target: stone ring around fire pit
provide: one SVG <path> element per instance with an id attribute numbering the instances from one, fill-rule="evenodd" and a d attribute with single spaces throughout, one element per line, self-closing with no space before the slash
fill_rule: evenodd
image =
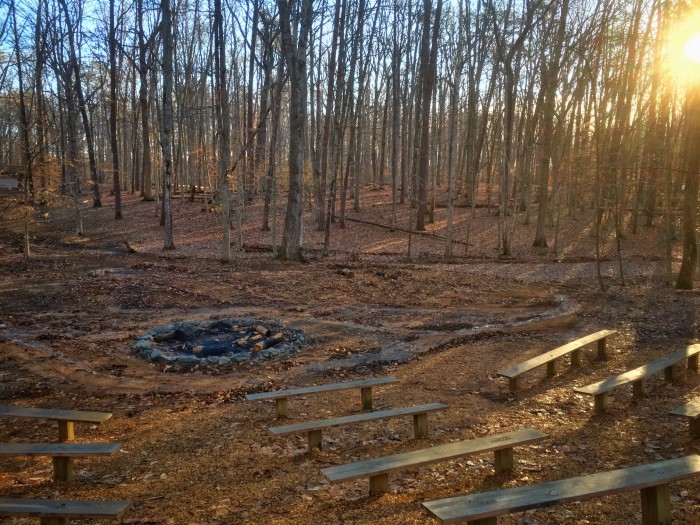
<path id="1" fill-rule="evenodd" d="M 176 369 L 209 368 L 220 369 L 247 362 L 284 357 L 294 354 L 305 341 L 303 330 L 296 328 L 288 328 L 282 323 L 272 320 L 258 320 L 250 318 L 225 318 L 213 320 L 178 322 L 155 328 L 138 338 L 132 347 L 136 354 L 144 359 Z"/>

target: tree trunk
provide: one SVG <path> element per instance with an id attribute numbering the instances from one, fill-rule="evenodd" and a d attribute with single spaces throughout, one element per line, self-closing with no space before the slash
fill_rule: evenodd
<path id="1" fill-rule="evenodd" d="M 539 172 L 538 183 L 539 187 L 538 202 L 538 211 L 536 232 L 533 247 L 547 247 L 547 241 L 545 228 L 547 219 L 549 174 L 553 147 L 555 106 L 562 49 L 564 45 L 566 26 L 566 21 L 568 14 L 568 0 L 563 0 L 562 3 L 556 41 L 551 47 L 551 59 L 548 67 L 543 63 L 543 85 L 541 89 L 545 89 L 542 125 L 541 154 L 539 165 Z M 543 56 L 543 61 L 547 58 Z"/>
<path id="2" fill-rule="evenodd" d="M 437 70 L 437 49 L 442 7 L 442 0 L 438 0 L 435 12 L 435 18 L 432 30 L 432 39 L 428 41 L 428 34 L 430 30 L 430 18 L 432 10 L 431 0 L 423 0 L 424 9 L 423 34 L 421 46 L 421 65 L 423 86 L 421 93 L 420 128 L 421 126 L 417 176 L 418 190 L 418 202 L 416 224 L 416 231 L 425 231 L 425 217 L 427 210 L 427 188 L 430 151 L 430 108 Z"/>
<path id="3" fill-rule="evenodd" d="M 173 215 L 171 195 L 173 174 L 172 169 L 172 142 L 173 120 L 173 104 L 172 100 L 173 84 L 173 53 L 172 16 L 170 0 L 161 0 L 163 41 L 163 78 L 162 82 L 163 98 L 161 133 L 161 143 L 163 159 L 163 198 L 165 223 L 164 240 L 164 250 L 170 250 L 175 249 L 173 234 Z"/>
<path id="4" fill-rule="evenodd" d="M 82 119 L 88 156 L 93 195 L 93 208 L 101 207 L 101 201 L 97 171 L 93 136 L 91 124 L 87 111 L 87 107 L 83 91 L 81 79 L 81 70 L 76 51 L 74 34 L 75 28 L 73 25 L 67 5 L 65 0 L 59 0 L 64 11 L 67 28 L 67 32 L 71 65 L 73 69 L 74 91 L 78 101 L 78 106 Z"/>
<path id="5" fill-rule="evenodd" d="M 17 25 L 17 18 L 14 0 L 10 0 L 10 9 L 12 13 L 14 47 L 17 63 L 17 73 L 19 89 L 20 117 L 21 138 L 23 155 L 23 182 L 24 198 L 25 204 L 29 203 L 34 198 L 32 168 L 32 155 L 30 147 L 29 134 L 29 125 L 26 105 L 23 79 L 22 60 L 20 52 L 20 48 L 19 35 Z"/>
<path id="6" fill-rule="evenodd" d="M 221 262 L 225 264 L 229 263 L 231 259 L 231 200 L 229 174 L 230 152 L 230 137 L 229 104 L 228 89 L 226 71 L 226 41 L 224 29 L 221 0 L 214 0 L 214 25 L 215 81 L 216 119 L 218 131 L 218 151 L 219 185 L 222 203 L 222 219 L 223 233 L 221 257 Z M 252 134 L 252 129 L 247 132 Z"/>
<path id="7" fill-rule="evenodd" d="M 687 109 L 688 118 L 684 157 L 684 166 L 686 180 L 684 196 L 683 223 L 684 227 L 683 242 L 683 253 L 680 271 L 675 285 L 675 289 L 693 290 L 697 263 L 697 245 L 696 236 L 699 176 L 700 168 L 700 87 L 694 86 L 688 94 Z"/>
<path id="8" fill-rule="evenodd" d="M 286 62 L 290 80 L 289 121 L 289 151 L 288 155 L 289 185 L 286 217 L 281 247 L 280 258 L 298 261 L 302 260 L 301 248 L 302 238 L 302 197 L 305 124 L 306 120 L 306 104 L 307 100 L 306 49 L 313 18 L 313 6 L 311 0 L 302 0 L 300 25 L 296 25 L 294 33 L 299 36 L 296 44 L 293 39 L 290 4 L 288 0 L 277 0 L 280 14 L 280 24 L 282 39 L 282 53 Z"/>
<path id="9" fill-rule="evenodd" d="M 110 60 L 110 141 L 112 157 L 113 177 L 113 187 L 115 202 L 115 220 L 120 220 L 122 217 L 120 174 L 119 157 L 119 151 L 117 137 L 117 74 L 116 51 L 117 45 L 114 6 L 116 0 L 109 0 L 110 22 L 109 46 Z"/>

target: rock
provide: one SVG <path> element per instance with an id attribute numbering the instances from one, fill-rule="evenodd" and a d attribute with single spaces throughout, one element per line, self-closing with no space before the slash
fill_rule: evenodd
<path id="1" fill-rule="evenodd" d="M 140 352 L 150 352 L 152 349 L 152 345 L 153 341 L 149 338 L 141 338 L 134 343 L 132 347 L 135 351 Z"/>
<path id="2" fill-rule="evenodd" d="M 199 362 L 199 358 L 195 356 L 191 355 L 183 355 L 177 357 L 177 362 L 183 364 L 195 364 Z"/>
<path id="3" fill-rule="evenodd" d="M 225 356 L 220 356 L 218 359 L 218 365 L 221 367 L 227 366 L 231 364 L 231 360 L 229 357 Z"/>
<path id="4" fill-rule="evenodd" d="M 251 352 L 239 352 L 241 353 L 237 353 L 232 356 L 232 360 L 237 363 L 241 363 L 249 360 L 251 356 Z"/>
<path id="5" fill-rule="evenodd" d="M 149 355 L 149 359 L 153 361 L 156 361 L 160 359 L 164 354 L 159 350 L 152 350 L 150 354 Z"/>
<path id="6" fill-rule="evenodd" d="M 219 357 L 215 356 L 211 356 L 206 359 L 206 360 L 208 364 L 213 365 L 218 365 L 219 363 Z"/>

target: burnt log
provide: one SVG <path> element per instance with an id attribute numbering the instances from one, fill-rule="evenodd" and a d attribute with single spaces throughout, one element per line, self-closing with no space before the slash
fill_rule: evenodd
<path id="1" fill-rule="evenodd" d="M 265 339 L 256 343 L 253 347 L 253 351 L 258 352 L 264 349 L 274 346 L 278 343 L 282 341 L 283 337 L 283 333 L 277 333 L 272 336 Z"/>

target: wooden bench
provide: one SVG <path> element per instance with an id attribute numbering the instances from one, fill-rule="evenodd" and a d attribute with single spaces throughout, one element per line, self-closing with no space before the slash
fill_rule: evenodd
<path id="1" fill-rule="evenodd" d="M 520 375 L 547 364 L 547 376 L 551 377 L 555 375 L 556 371 L 556 360 L 564 355 L 571 354 L 571 366 L 577 366 L 581 364 L 581 348 L 594 342 L 598 342 L 598 350 L 597 355 L 600 360 L 607 359 L 606 346 L 606 339 L 617 332 L 614 330 L 602 330 L 571 342 L 528 360 L 505 370 L 496 373 L 497 375 L 508 378 L 510 391 L 514 391 L 520 389 Z"/>
<path id="2" fill-rule="evenodd" d="M 0 517 L 27 516 L 40 518 L 41 525 L 67 525 L 70 519 L 117 519 L 131 506 L 131 501 L 88 501 L 66 500 L 41 500 L 0 498 Z"/>
<path id="3" fill-rule="evenodd" d="M 609 403 L 609 392 L 619 387 L 633 383 L 633 398 L 643 398 L 646 394 L 646 381 L 647 377 L 663 370 L 665 380 L 670 382 L 673 378 L 673 366 L 687 358 L 688 362 L 688 369 L 698 371 L 698 361 L 700 350 L 700 344 L 694 344 L 650 363 L 608 379 L 583 387 L 574 388 L 574 392 L 595 396 L 595 412 L 601 413 L 606 411 Z"/>
<path id="4" fill-rule="evenodd" d="M 280 390 L 269 392 L 250 394 L 246 394 L 246 399 L 251 400 L 257 400 L 276 399 L 277 419 L 288 418 L 287 405 L 288 397 L 299 395 L 359 388 L 361 391 L 362 410 L 371 410 L 373 402 L 372 387 L 374 386 L 397 382 L 397 379 L 393 377 L 386 377 L 384 378 L 378 378 L 348 382 L 329 384 L 307 387 Z"/>
<path id="5" fill-rule="evenodd" d="M 322 430 L 326 428 L 370 421 L 386 419 L 409 415 L 413 415 L 414 421 L 414 433 L 416 438 L 423 438 L 428 436 L 427 416 L 428 412 L 446 409 L 447 405 L 439 403 L 429 404 L 358 414 L 275 427 L 271 427 L 270 431 L 277 435 L 282 435 L 303 432 L 308 432 L 308 445 L 309 451 L 316 447 L 322 449 Z"/>
<path id="6" fill-rule="evenodd" d="M 0 417 L 5 417 L 28 418 L 53 420 L 57 421 L 58 426 L 59 440 L 61 442 L 74 439 L 74 422 L 101 424 L 112 416 L 112 413 L 93 412 L 85 411 L 52 409 L 0 406 Z"/>
<path id="7" fill-rule="evenodd" d="M 671 505 L 669 483 L 700 475 L 700 456 L 692 455 L 654 463 L 538 484 L 472 494 L 422 503 L 428 511 L 440 524 L 465 523 L 472 525 L 496 525 L 498 516 L 574 501 L 579 501 L 634 490 L 641 490 L 642 525 L 671 524 Z"/>
<path id="8" fill-rule="evenodd" d="M 526 445 L 538 442 L 549 436 L 534 429 L 525 429 L 517 431 L 484 437 L 403 453 L 348 464 L 320 469 L 324 476 L 332 483 L 340 483 L 369 477 L 369 491 L 371 495 L 387 492 L 389 485 L 389 473 L 433 463 L 446 461 L 465 456 L 488 452 L 494 452 L 495 460 L 495 470 L 497 475 L 513 468 L 513 447 Z"/>
<path id="9" fill-rule="evenodd" d="M 0 444 L 0 456 L 51 456 L 53 460 L 54 472 L 54 478 L 59 481 L 72 481 L 74 478 L 72 460 L 77 457 L 104 456 L 114 455 L 122 446 L 119 444 L 75 444 L 59 443 L 57 444 Z"/>
<path id="10" fill-rule="evenodd" d="M 689 426 L 689 432 L 691 437 L 700 437 L 700 398 L 696 398 L 670 411 L 669 414 L 688 418 Z"/>

